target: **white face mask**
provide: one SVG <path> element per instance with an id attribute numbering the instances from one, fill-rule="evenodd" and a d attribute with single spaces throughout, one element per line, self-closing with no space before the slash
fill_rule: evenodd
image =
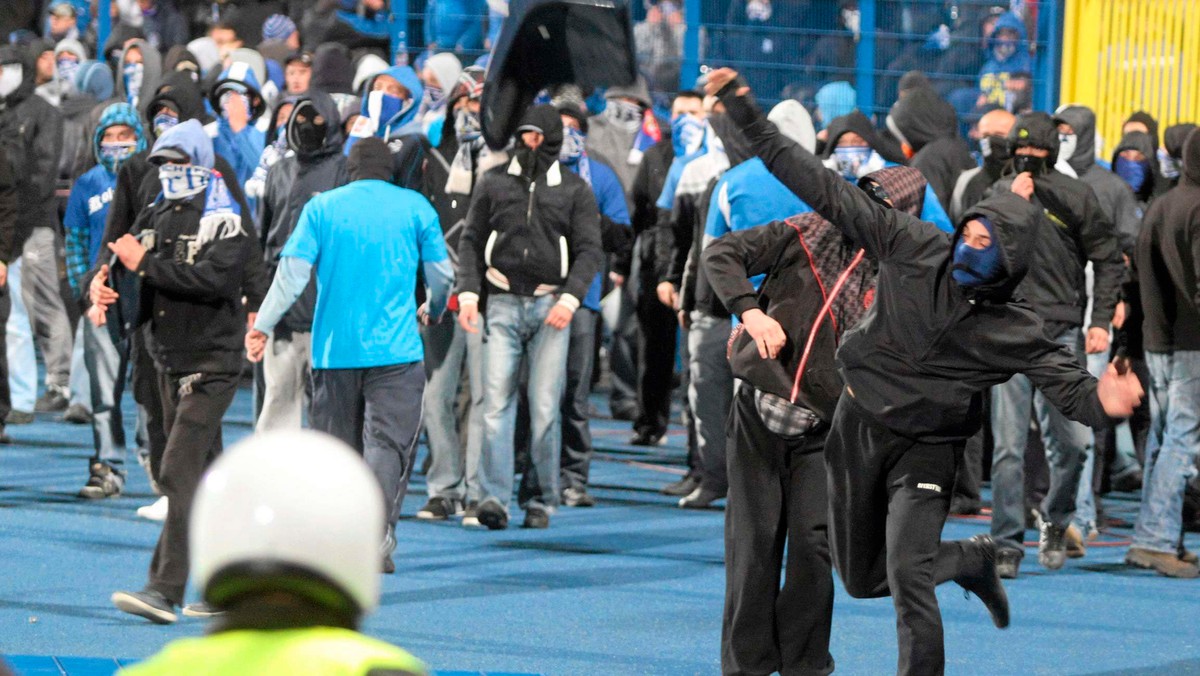
<path id="1" fill-rule="evenodd" d="M 1059 133 L 1060 147 L 1058 157 L 1065 161 L 1069 161 L 1074 155 L 1077 148 L 1078 138 L 1076 134 L 1065 134 Z"/>
<path id="2" fill-rule="evenodd" d="M 17 90 L 20 86 L 23 80 L 23 68 L 21 64 L 8 64 L 0 67 L 0 97 L 7 97 Z"/>

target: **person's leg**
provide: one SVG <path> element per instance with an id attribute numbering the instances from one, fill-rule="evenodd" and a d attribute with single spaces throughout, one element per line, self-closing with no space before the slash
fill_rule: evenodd
<path id="1" fill-rule="evenodd" d="M 483 435 L 483 443 L 478 472 L 481 502 L 494 501 L 506 509 L 512 495 L 514 472 L 514 434 L 516 410 L 516 390 L 520 366 L 525 349 L 525 340 L 523 332 L 524 299 L 510 294 L 493 294 L 487 300 L 487 333 L 483 347 L 485 351 Z"/>
<path id="2" fill-rule="evenodd" d="M 278 429 L 300 429 L 303 424 L 306 383 L 309 377 L 308 361 L 311 333 L 290 333 L 270 337 L 262 362 L 264 387 L 262 407 L 255 428 L 258 433 Z"/>
<path id="3" fill-rule="evenodd" d="M 569 344 L 566 362 L 566 379 L 561 409 L 562 448 L 561 453 L 561 489 L 583 489 L 587 487 L 592 450 L 592 442 L 588 413 L 593 367 L 597 312 L 583 307 L 575 312 L 569 330 Z"/>
<path id="4" fill-rule="evenodd" d="M 482 499 L 480 484 L 480 461 L 485 445 L 484 434 L 485 388 L 484 384 L 486 371 L 484 357 L 486 352 L 482 332 L 473 334 L 464 332 L 466 340 L 466 361 L 468 373 L 470 406 L 467 415 L 467 429 L 465 465 L 466 497 L 468 504 Z"/>
<path id="5" fill-rule="evenodd" d="M 727 491 L 725 457 L 726 426 L 732 393 L 732 374 L 724 352 L 730 332 L 730 320 L 693 311 L 691 329 L 689 333 L 691 361 L 691 382 L 689 397 L 697 423 L 698 452 L 702 470 L 700 491 L 719 497 Z"/>
<path id="6" fill-rule="evenodd" d="M 148 347 L 147 326 L 131 335 L 131 354 L 133 393 L 135 401 L 140 404 L 145 414 L 151 476 L 156 480 L 159 476 L 166 445 L 166 423 L 163 417 L 165 406 L 163 399 L 165 393 L 160 392 L 160 383 L 154 363 Z"/>
<path id="7" fill-rule="evenodd" d="M 610 358 L 611 380 L 610 407 L 614 417 L 623 420 L 635 420 L 637 416 L 637 350 L 639 329 L 635 311 L 636 300 L 627 285 L 619 288 L 619 318 L 616 326 L 612 327 Z"/>
<path id="8" fill-rule="evenodd" d="M 991 531 L 998 547 L 1023 554 L 1023 545 L 1025 529 L 1024 480 L 1024 457 L 1029 428 L 1033 393 L 1032 387 L 1027 377 L 1017 374 L 1006 383 L 994 386 L 991 391 L 991 413 L 994 448 L 991 478 L 993 495 Z"/>
<path id="9" fill-rule="evenodd" d="M 656 440 L 666 433 L 669 420 L 676 348 L 677 319 L 674 312 L 659 301 L 653 287 L 647 288 L 644 284 L 637 300 L 637 319 L 640 324 L 638 351 L 638 418 L 634 424 L 635 431 L 647 440 Z"/>
<path id="10" fill-rule="evenodd" d="M 778 606 L 784 549 L 789 527 L 785 491 L 787 445 L 765 428 L 755 408 L 753 387 L 743 383 L 734 399 L 727 447 L 729 488 L 725 513 L 725 564 L 726 585 L 721 644 L 722 673 L 727 674 L 767 674 L 782 669 L 780 640 L 776 617 L 781 610 Z M 805 605 L 815 604 L 816 599 L 805 599 Z"/>
<path id="11" fill-rule="evenodd" d="M 458 430 L 455 406 L 466 353 L 467 333 L 459 327 L 452 316 L 436 324 L 422 328 L 422 333 L 428 379 L 423 395 L 424 423 L 431 461 L 426 476 L 428 498 L 439 497 L 461 502 L 465 497 L 465 440 Z"/>
<path id="12" fill-rule="evenodd" d="M 313 394 L 310 415 L 310 423 L 313 429 L 332 435 L 363 454 L 363 426 L 364 404 L 362 392 L 362 369 L 313 369 Z"/>
<path id="13" fill-rule="evenodd" d="M 962 448 L 950 444 L 916 444 L 892 456 L 887 478 L 889 497 L 887 508 L 887 567 L 888 583 L 896 610 L 899 653 L 898 674 L 941 674 L 944 669 L 944 649 L 942 620 L 935 592 L 936 585 L 951 579 L 958 573 L 962 549 L 957 542 L 941 542 L 941 533 L 949 510 L 950 492 Z"/>
<path id="14" fill-rule="evenodd" d="M 31 414 L 34 410 L 36 402 L 38 385 L 36 356 L 34 347 L 32 326 L 24 298 L 23 287 L 23 276 L 24 262 L 23 257 L 9 263 L 7 283 L 11 310 L 6 323 L 7 344 L 6 349 L 7 360 L 9 367 L 9 379 L 11 402 L 11 410 Z"/>
<path id="15" fill-rule="evenodd" d="M 0 440 L 4 437 L 5 420 L 12 409 L 8 372 L 7 343 L 6 328 L 9 315 L 11 311 L 11 302 L 9 289 L 5 286 L 0 286 Z"/>
<path id="16" fill-rule="evenodd" d="M 984 436 L 987 432 L 982 426 L 979 431 L 967 440 L 964 450 L 963 461 L 959 466 L 955 478 L 951 510 L 953 514 L 966 515 L 979 513 L 981 505 L 980 487 L 982 478 L 982 471 Z"/>
<path id="17" fill-rule="evenodd" d="M 1141 505 L 1135 528 L 1133 547 L 1154 552 L 1176 553 L 1180 545 L 1182 532 L 1182 504 L 1186 485 L 1197 473 L 1195 462 L 1200 449 L 1200 351 L 1176 351 L 1173 355 L 1146 353 L 1151 376 L 1150 389 L 1154 425 L 1148 446 Z"/>
<path id="18" fill-rule="evenodd" d="M 784 488 L 787 514 L 787 558 L 785 579 L 775 606 L 778 639 L 781 653 L 783 674 L 827 674 L 834 670 L 834 661 L 829 649 L 834 598 L 834 586 L 827 530 L 829 506 L 823 456 L 819 440 L 802 439 L 789 444 Z"/>
<path id="19" fill-rule="evenodd" d="M 92 413 L 91 402 L 89 376 L 84 357 L 84 334 L 86 330 L 84 325 L 90 323 L 86 318 L 82 318 L 77 324 L 73 344 L 71 359 L 69 383 L 70 396 L 69 405 L 81 407 L 89 413 Z"/>
<path id="20" fill-rule="evenodd" d="M 561 414 L 565 382 L 563 375 L 567 368 L 567 358 L 571 336 L 571 328 L 558 329 L 545 325 L 545 319 L 556 301 L 556 296 L 545 296 L 535 301 L 527 318 L 526 330 L 533 332 L 526 352 L 529 371 L 528 394 L 530 421 L 530 454 L 531 466 L 536 472 L 538 490 L 520 505 L 523 509 L 542 508 L 552 512 L 560 501 L 559 483 L 563 433 Z M 589 312 L 583 308 L 578 312 Z"/>
<path id="21" fill-rule="evenodd" d="M 1074 516 L 1084 465 L 1092 449 L 1092 432 L 1090 428 L 1067 418 L 1038 391 L 1035 395 L 1034 406 L 1042 433 L 1050 475 L 1050 487 L 1042 504 L 1042 518 L 1056 529 L 1066 529 Z M 1082 368 L 1086 362 L 1083 356 L 1082 333 L 1076 327 L 1058 338 L 1059 342 L 1076 350 Z M 1086 482 L 1090 498 L 1090 473 Z"/>
<path id="22" fill-rule="evenodd" d="M 95 453 L 92 462 L 102 462 L 119 471 L 123 468 L 126 451 L 126 443 L 119 397 L 123 389 L 123 375 L 120 371 L 121 356 L 106 327 L 96 327 L 85 319 L 80 322 L 83 330 L 81 343 L 84 353 L 84 363 L 88 373 L 90 407 L 93 413 L 92 425 Z"/>
<path id="23" fill-rule="evenodd" d="M 24 282 L 22 290 L 34 329 L 35 338 L 43 355 L 46 374 L 45 381 L 48 392 L 52 390 L 66 398 L 69 379 L 73 334 L 60 290 L 54 230 L 48 227 L 35 227 L 24 248 Z"/>
<path id="24" fill-rule="evenodd" d="M 188 521 L 193 500 L 203 473 L 220 441 L 222 419 L 237 391 L 239 376 L 235 374 L 196 374 L 185 375 L 164 374 L 161 380 L 167 436 L 167 447 L 163 456 L 159 484 L 169 501 L 168 511 L 150 566 L 148 589 L 158 592 L 175 604 L 182 604 L 188 575 Z"/>
<path id="25" fill-rule="evenodd" d="M 425 385 L 425 374 L 421 361 L 406 364 L 369 368 L 362 374 L 363 410 L 362 445 L 364 458 L 380 482 L 387 505 L 387 525 L 394 525 L 398 520 L 410 477 L 421 426 L 421 406 L 412 405 L 421 401 Z"/>

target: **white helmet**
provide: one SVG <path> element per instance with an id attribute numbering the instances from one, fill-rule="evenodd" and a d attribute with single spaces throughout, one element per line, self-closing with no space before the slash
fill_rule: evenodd
<path id="1" fill-rule="evenodd" d="M 378 605 L 381 573 L 380 542 L 385 529 L 384 500 L 377 480 L 357 453 L 344 443 L 328 435 L 308 430 L 286 430 L 256 435 L 231 447 L 204 476 L 191 513 L 190 542 L 191 569 L 206 601 L 221 608 L 245 593 L 266 590 L 287 590 L 359 616 L 370 612 Z"/>

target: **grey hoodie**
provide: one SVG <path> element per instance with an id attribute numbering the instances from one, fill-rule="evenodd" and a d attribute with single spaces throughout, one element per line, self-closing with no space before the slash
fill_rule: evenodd
<path id="1" fill-rule="evenodd" d="M 1104 212 L 1114 222 L 1122 251 L 1126 254 L 1132 254 L 1141 227 L 1142 215 L 1136 200 L 1128 185 L 1113 173 L 1096 164 L 1095 149 L 1095 138 L 1096 116 L 1092 110 L 1084 106 L 1068 105 L 1059 109 L 1054 118 L 1055 123 L 1066 123 L 1075 131 L 1077 142 L 1073 154 L 1066 160 L 1075 171 L 1079 179 L 1088 184 L 1096 195 Z"/>
<path id="2" fill-rule="evenodd" d="M 139 39 L 132 42 L 120 52 L 117 69 L 114 73 L 115 87 L 115 96 L 121 101 L 133 103 L 138 110 L 157 91 L 162 77 L 162 57 L 158 50 L 150 45 L 146 40 Z M 124 71 L 126 63 L 125 58 L 130 49 L 136 47 L 140 49 L 144 66 L 142 83 L 139 93 L 139 99 L 135 102 L 128 101 L 126 79 Z"/>

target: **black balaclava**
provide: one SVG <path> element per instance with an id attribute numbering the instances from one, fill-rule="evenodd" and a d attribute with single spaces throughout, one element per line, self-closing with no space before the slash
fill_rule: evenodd
<path id="1" fill-rule="evenodd" d="M 1019 115 L 1008 137 L 1013 153 L 1013 166 L 1016 173 L 1029 172 L 1035 176 L 1048 174 L 1056 164 L 1059 147 L 1057 127 L 1050 116 L 1043 112 L 1032 112 Z M 1041 148 L 1048 151 L 1049 155 L 1044 158 L 1016 154 L 1016 150 L 1023 147 Z"/>
<path id="2" fill-rule="evenodd" d="M 320 113 L 310 99 L 302 99 L 294 107 L 289 117 L 286 130 L 288 146 L 300 156 L 310 156 L 316 154 L 324 147 L 331 122 Z"/>
<path id="3" fill-rule="evenodd" d="M 515 154 L 525 176 L 531 179 L 535 179 L 545 174 L 558 159 L 563 140 L 563 127 L 559 111 L 553 105 L 545 104 L 530 108 L 523 117 L 517 129 L 517 141 Z M 526 147 L 521 139 L 522 134 L 528 131 L 537 131 L 543 135 L 543 143 L 535 150 Z"/>
<path id="4" fill-rule="evenodd" d="M 347 160 L 346 166 L 351 181 L 368 180 L 379 180 L 391 182 L 393 176 L 393 163 L 391 154 L 385 142 L 377 137 L 369 137 L 360 140 L 354 144 Z"/>

